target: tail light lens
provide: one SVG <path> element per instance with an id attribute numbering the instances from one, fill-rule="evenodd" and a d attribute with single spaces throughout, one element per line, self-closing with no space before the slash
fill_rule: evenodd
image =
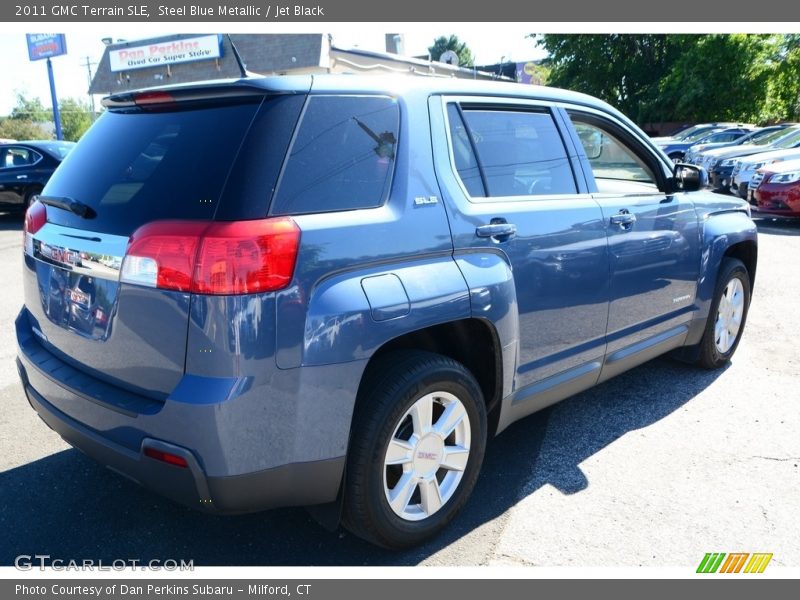
<path id="1" fill-rule="evenodd" d="M 32 235 L 39 231 L 47 222 L 46 206 L 38 201 L 34 201 L 28 208 L 25 215 L 23 234 L 23 242 L 24 252 L 29 255 L 33 256 L 33 239 Z"/>
<path id="2" fill-rule="evenodd" d="M 185 222 L 163 221 L 144 225 L 132 235 L 122 267 L 122 281 L 163 289 L 203 294 L 226 295 L 258 293 L 282 289 L 291 282 L 297 255 L 300 231 L 295 222 L 289 218 L 231 222 Z"/>
<path id="3" fill-rule="evenodd" d="M 24 226 L 24 231 L 27 233 L 33 234 L 40 230 L 45 225 L 47 221 L 46 209 L 45 205 L 38 201 L 34 201 L 29 207 L 26 212 Z"/>
<path id="4" fill-rule="evenodd" d="M 237 294 L 254 293 L 282 289 L 288 285 L 292 277 L 296 259 L 300 229 L 289 217 L 263 220 L 213 223 L 205 232 L 198 255 L 193 288 L 193 292 L 207 294 Z"/>

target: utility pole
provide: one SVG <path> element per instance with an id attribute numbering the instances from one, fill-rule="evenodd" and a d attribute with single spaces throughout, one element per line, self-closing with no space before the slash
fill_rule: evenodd
<path id="1" fill-rule="evenodd" d="M 97 65 L 97 63 L 91 62 L 89 56 L 85 56 L 85 63 L 81 63 L 86 66 L 87 70 L 89 90 L 88 94 L 90 99 L 91 112 L 91 116 L 93 123 L 96 117 L 95 112 L 95 107 L 93 94 L 91 92 L 92 77 L 92 72 L 91 67 Z"/>

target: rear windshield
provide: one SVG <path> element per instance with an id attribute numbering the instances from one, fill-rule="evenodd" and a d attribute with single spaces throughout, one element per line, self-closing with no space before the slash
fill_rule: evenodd
<path id="1" fill-rule="evenodd" d="M 262 108 L 258 102 L 163 112 L 106 112 L 85 135 L 47 184 L 43 194 L 50 196 L 65 196 L 89 205 L 97 215 L 86 220 L 65 210 L 48 208 L 48 220 L 65 226 L 119 235 L 129 235 L 142 224 L 156 220 L 172 219 L 207 220 L 214 218 L 234 163 L 242 150 L 253 146 L 244 140 L 251 128 L 259 130 L 259 135 L 272 135 L 271 142 L 286 149 L 302 100 L 296 97 L 279 97 L 265 100 Z M 265 216 L 274 180 L 265 184 L 259 181 L 260 198 L 247 198 L 250 205 L 239 207 L 250 217 Z M 250 178 L 277 177 L 280 163 L 275 165 L 261 163 L 257 174 L 249 173 L 245 183 L 256 185 Z M 225 207 L 226 218 L 243 218 L 235 208 Z"/>
<path id="2" fill-rule="evenodd" d="M 60 160 L 65 158 L 75 146 L 75 142 L 50 142 L 41 144 L 41 147 L 49 152 Z"/>

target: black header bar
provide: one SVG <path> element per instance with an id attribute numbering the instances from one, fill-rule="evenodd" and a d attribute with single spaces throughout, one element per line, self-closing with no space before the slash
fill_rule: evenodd
<path id="1" fill-rule="evenodd" d="M 533 27 L 538 23 L 575 22 L 608 24 L 642 22 L 669 23 L 671 31 L 680 32 L 680 23 L 710 23 L 718 30 L 720 23 L 743 23 L 745 30 L 751 30 L 750 23 L 800 23 L 800 4 L 778 0 L 760 0 L 757 5 L 741 0 L 699 3 L 694 0 L 670 0 L 666 2 L 644 2 L 640 0 L 573 0 L 569 2 L 502 0 L 471 2 L 412 0 L 380 2 L 373 0 L 323 0 L 302 3 L 264 0 L 193 0 L 189 2 L 170 0 L 101 0 L 70 2 L 66 0 L 13 0 L 0 6 L 0 22 L 24 23 L 117 22 L 233 23 L 238 22 L 295 22 L 318 23 L 359 22 L 530 22 Z"/>

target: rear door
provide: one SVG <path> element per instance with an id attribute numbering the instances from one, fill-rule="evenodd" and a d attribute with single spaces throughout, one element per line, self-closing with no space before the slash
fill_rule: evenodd
<path id="1" fill-rule="evenodd" d="M 81 140 L 43 190 L 47 223 L 26 237 L 24 285 L 29 322 L 40 343 L 65 362 L 106 381 L 155 398 L 166 397 L 184 373 L 190 300 L 188 290 L 166 290 L 120 281 L 120 272 L 131 235 L 141 226 L 154 221 L 206 221 L 265 217 L 272 190 L 305 96 L 220 96 L 192 101 L 172 101 L 162 95 L 157 104 L 127 105 L 107 111 Z M 181 239 L 163 240 L 163 247 L 180 254 Z M 86 208 L 82 216 L 64 207 L 78 203 Z"/>
<path id="2" fill-rule="evenodd" d="M 604 225 L 608 235 L 611 283 L 608 322 L 608 363 L 603 376 L 609 376 L 626 366 L 626 361 L 661 344 L 675 344 L 685 336 L 687 323 L 691 319 L 700 265 L 699 232 L 696 214 L 689 195 L 682 193 L 665 193 L 667 172 L 659 157 L 639 139 L 637 133 L 609 115 L 588 109 L 566 110 L 566 117 L 573 124 L 575 140 L 580 149 L 581 159 L 592 194 L 601 207 Z"/>
<path id="3" fill-rule="evenodd" d="M 548 390 L 571 385 L 585 387 L 596 382 L 605 350 L 605 338 L 608 309 L 608 252 L 603 214 L 596 200 L 589 194 L 584 181 L 575 173 L 573 161 L 575 152 L 553 105 L 525 100 L 468 97 L 431 99 L 432 122 L 437 126 L 437 113 L 443 116 L 447 132 L 437 136 L 449 141 L 436 160 L 437 174 L 449 214 L 457 261 L 467 275 L 492 267 L 492 256 L 502 261 L 513 276 L 519 334 L 517 360 L 514 369 L 514 385 L 518 399 L 539 397 L 544 403 Z M 481 307 L 473 306 L 475 315 L 480 317 Z"/>

